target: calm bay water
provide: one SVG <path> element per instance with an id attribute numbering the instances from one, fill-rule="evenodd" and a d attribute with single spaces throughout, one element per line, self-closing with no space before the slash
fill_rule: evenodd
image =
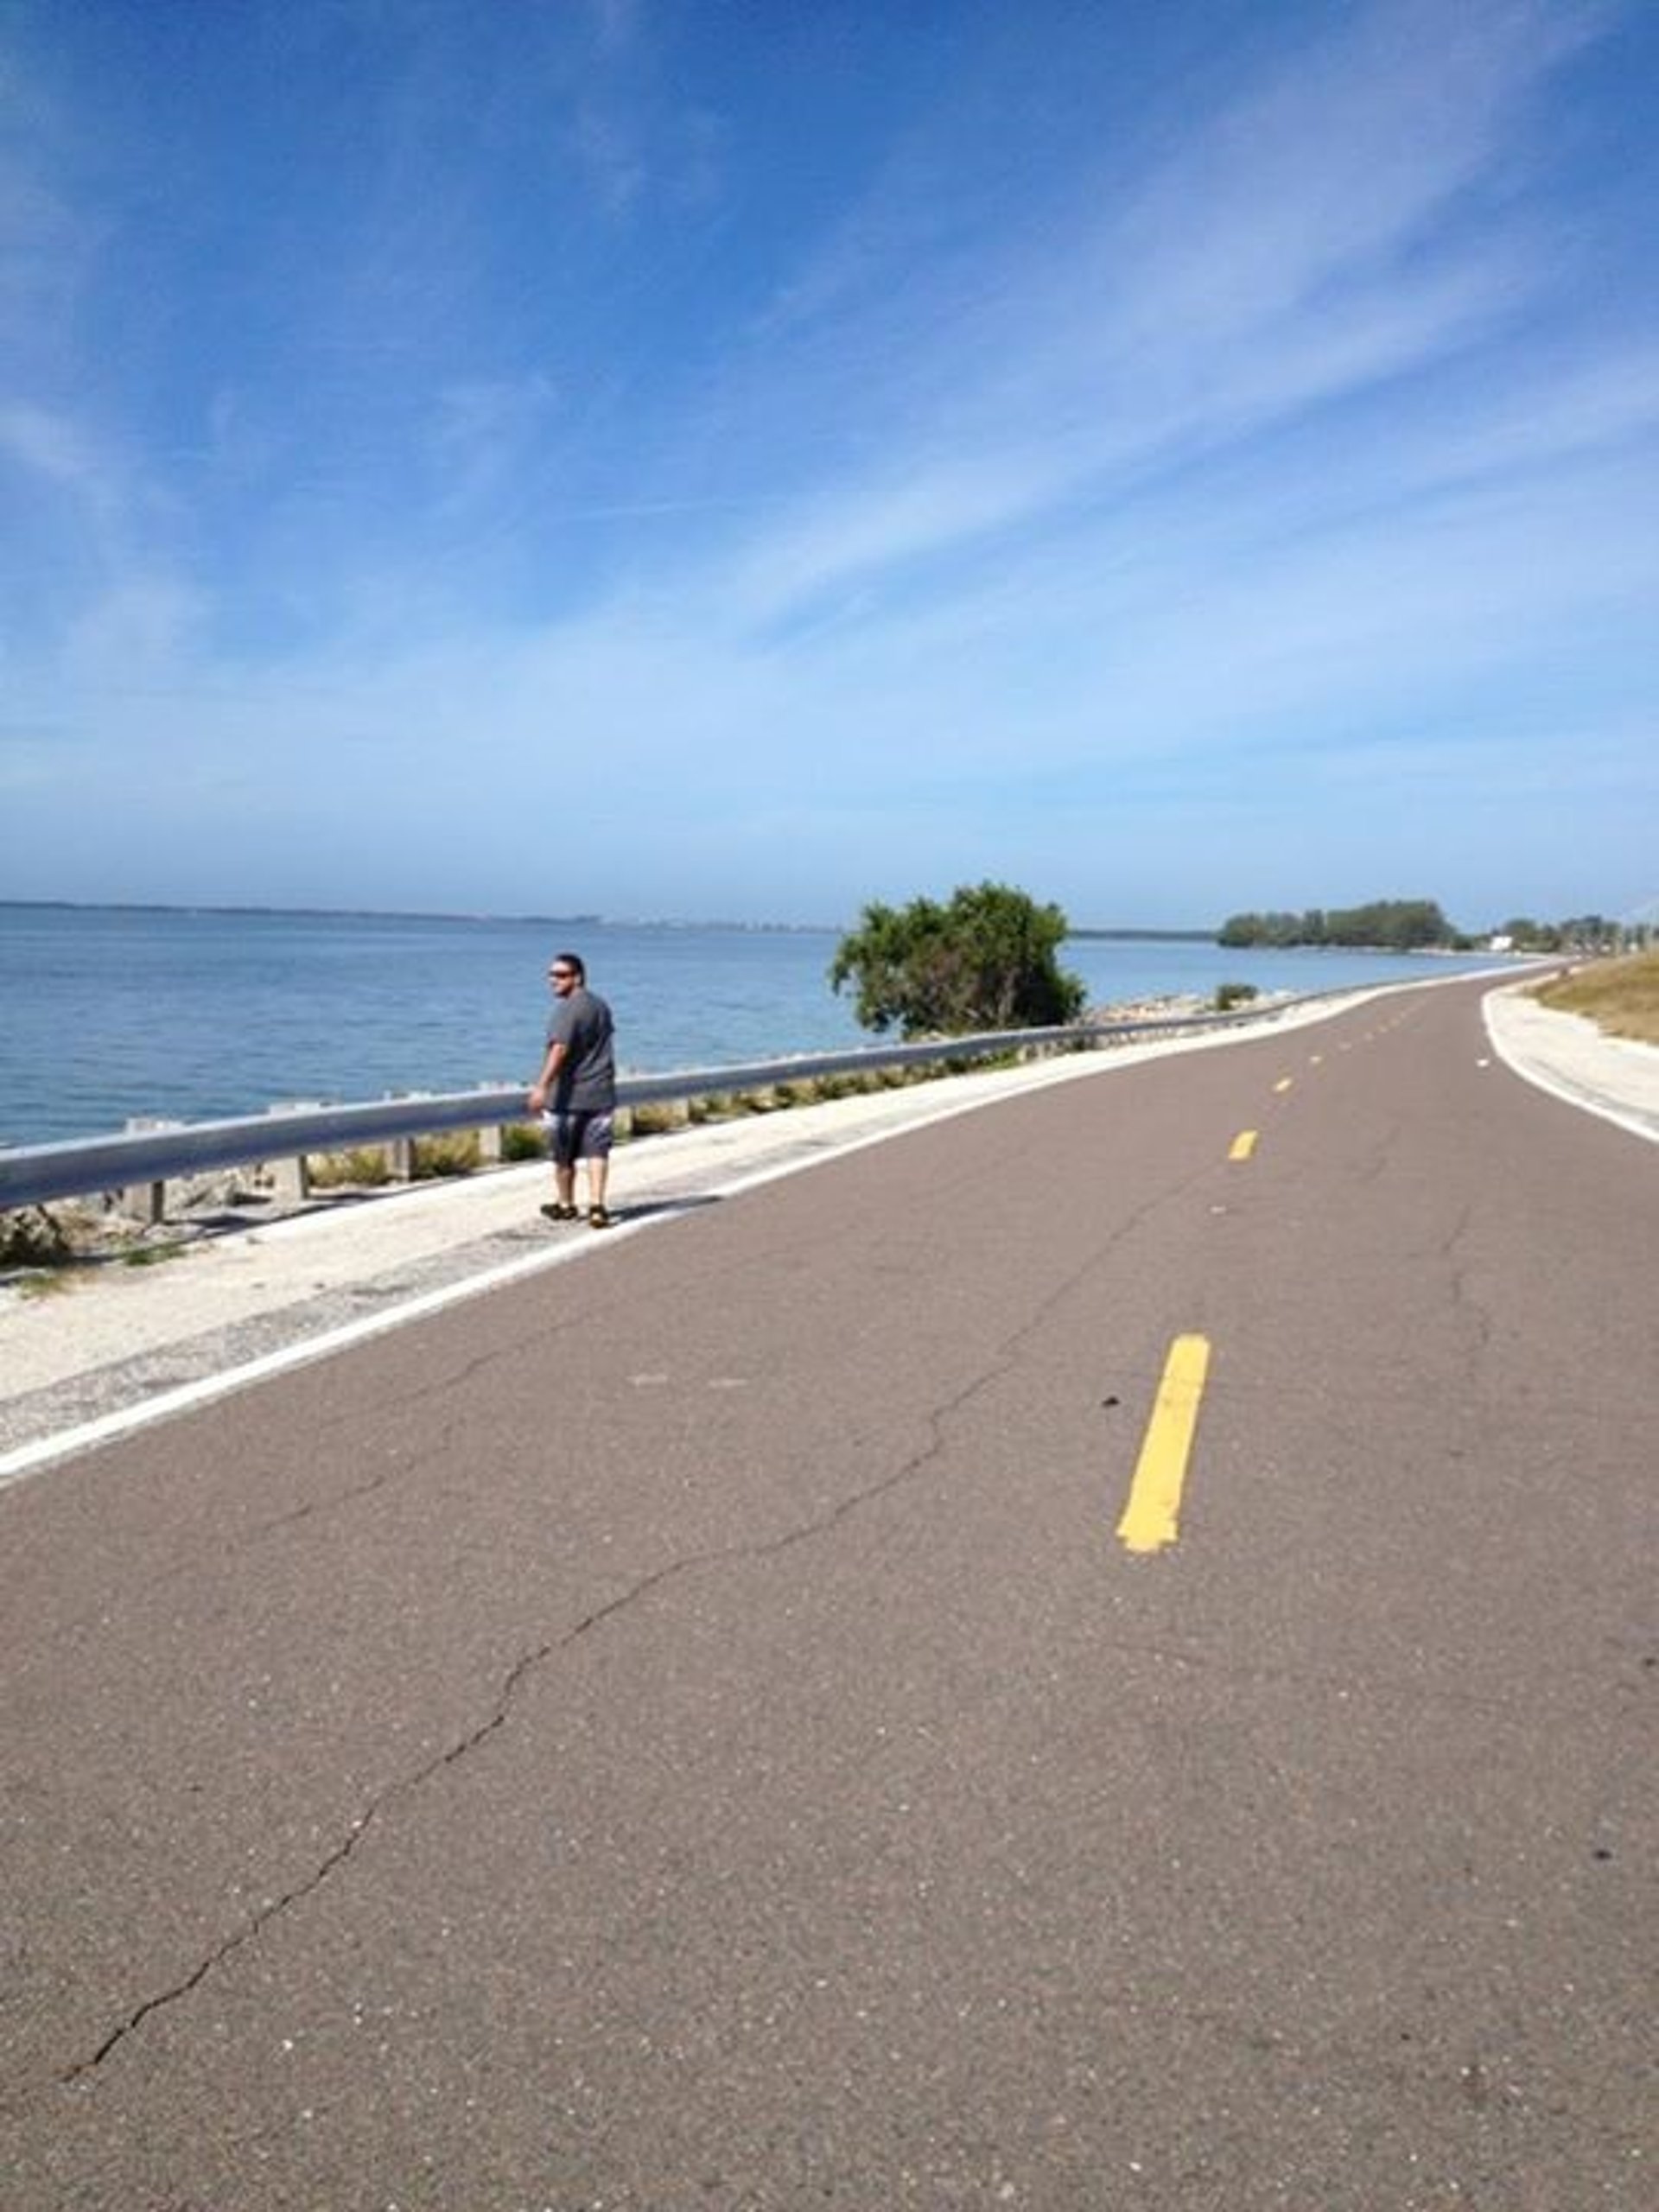
<path id="1" fill-rule="evenodd" d="M 871 1044 L 825 981 L 838 931 L 512 919 L 111 908 L 0 907 L 0 1143 L 29 1144 L 108 1133 L 137 1115 L 197 1120 L 259 1111 L 280 1099 L 351 1100 L 529 1081 L 537 1065 L 550 997 L 543 980 L 548 953 L 563 944 L 579 951 L 617 1014 L 620 1063 L 634 1071 L 658 1071 Z M 1185 940 L 1072 939 L 1061 957 L 1100 1006 L 1185 991 L 1208 994 L 1226 979 L 1298 993 L 1491 964 L 1340 952 L 1240 952 Z"/>

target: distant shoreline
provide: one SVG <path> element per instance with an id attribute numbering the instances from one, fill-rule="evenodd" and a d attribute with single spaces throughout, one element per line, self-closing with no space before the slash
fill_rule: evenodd
<path id="1" fill-rule="evenodd" d="M 564 915 L 495 914 L 408 910 L 359 909 L 201 902 L 0 899 L 0 910 L 65 912 L 163 914 L 289 918 L 442 921 L 476 925 L 523 922 L 563 927 L 601 925 L 605 918 L 596 914 Z"/>
<path id="2" fill-rule="evenodd" d="M 839 934 L 849 925 L 829 922 L 748 921 L 731 918 L 695 919 L 671 917 L 615 917 L 593 913 L 558 915 L 390 909 L 362 909 L 205 902 L 0 899 L 0 910 L 30 912 L 207 915 L 225 917 L 437 922 L 478 926 L 522 924 L 569 929 L 603 927 L 681 931 L 706 930 L 760 933 Z M 1093 941 L 1215 943 L 1216 929 L 1079 926 L 1067 930 L 1068 938 Z"/>

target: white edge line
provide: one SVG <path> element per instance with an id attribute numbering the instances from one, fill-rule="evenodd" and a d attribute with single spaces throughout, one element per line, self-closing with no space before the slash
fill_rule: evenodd
<path id="1" fill-rule="evenodd" d="M 310 1362 L 321 1359 L 414 1320 L 518 1279 L 576 1259 L 583 1248 L 574 1247 L 508 1262 L 474 1276 L 419 1294 L 399 1304 L 169 1390 L 0 1456 L 0 1490 L 55 1460 L 79 1453 Z M 628 1224 L 618 1224 L 620 1235 L 629 1234 Z M 618 1231 L 607 1232 L 607 1241 L 617 1241 Z"/>
<path id="2" fill-rule="evenodd" d="M 664 1225 L 712 1198 L 730 1198 L 967 1113 L 1001 1103 L 1015 1092 L 1003 1090 L 949 1103 L 889 1128 L 760 1168 L 687 1200 L 664 1200 L 649 1216 L 632 1221 L 623 1218 L 601 1238 L 513 1261 L 248 1361 L 0 1455 L 0 1491 L 48 1467 L 315 1361 L 320 1361 L 417 1319 L 605 1248 L 653 1226 Z M 1150 1046 L 1065 1057 L 1046 1078 L 1055 1082 L 1072 1074 L 1104 1074 L 1132 1064 L 1129 1055 L 1147 1058 L 1258 1038 L 1275 1026 L 1270 1014 L 1260 1027 L 1147 1041 Z M 1356 993 L 1306 1018 L 1320 1020 L 1351 1009 L 1363 995 Z M 1022 1088 L 1048 1087 L 1042 1081 Z"/>
<path id="3" fill-rule="evenodd" d="M 320 1361 L 435 1313 L 610 1247 L 654 1226 L 663 1226 L 713 1198 L 728 1198 L 948 1119 L 1001 1102 L 1011 1094 L 1006 1090 L 974 1099 L 956 1101 L 887 1128 L 754 1170 L 688 1199 L 666 1199 L 655 1205 L 650 1214 L 632 1221 L 623 1217 L 605 1235 L 507 1262 L 226 1369 L 0 1455 L 0 1491 L 55 1464 L 313 1362 Z"/>

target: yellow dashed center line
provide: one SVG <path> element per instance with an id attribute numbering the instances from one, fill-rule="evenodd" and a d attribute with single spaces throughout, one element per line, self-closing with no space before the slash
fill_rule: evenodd
<path id="1" fill-rule="evenodd" d="M 1127 1550 L 1135 1554 L 1153 1554 L 1176 1541 L 1182 1492 L 1211 1349 L 1207 1339 L 1196 1334 L 1178 1337 L 1171 1346 L 1124 1511 L 1116 1532 Z"/>
<path id="2" fill-rule="evenodd" d="M 1246 1130 L 1238 1134 L 1232 1141 L 1228 1156 L 1230 1161 L 1245 1161 L 1251 1157 L 1257 1141 L 1257 1131 Z"/>
<path id="3" fill-rule="evenodd" d="M 1287 1077 L 1280 1078 L 1274 1086 L 1275 1093 L 1284 1093 L 1293 1087 L 1294 1078 Z"/>

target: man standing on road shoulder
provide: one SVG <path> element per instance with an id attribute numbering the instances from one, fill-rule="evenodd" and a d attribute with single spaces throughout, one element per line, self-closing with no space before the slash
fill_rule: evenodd
<path id="1" fill-rule="evenodd" d="M 597 1229 L 613 1225 L 606 1201 L 615 1096 L 613 1016 L 607 1002 L 587 988 L 584 963 L 572 952 L 554 955 L 547 973 L 557 1001 L 549 1026 L 546 1056 L 538 1078 L 527 1095 L 529 1109 L 542 1117 L 548 1131 L 556 1186 L 555 1200 L 539 1209 L 549 1220 L 567 1221 L 578 1217 L 575 1191 L 576 1161 L 586 1163 L 589 1224 Z"/>

